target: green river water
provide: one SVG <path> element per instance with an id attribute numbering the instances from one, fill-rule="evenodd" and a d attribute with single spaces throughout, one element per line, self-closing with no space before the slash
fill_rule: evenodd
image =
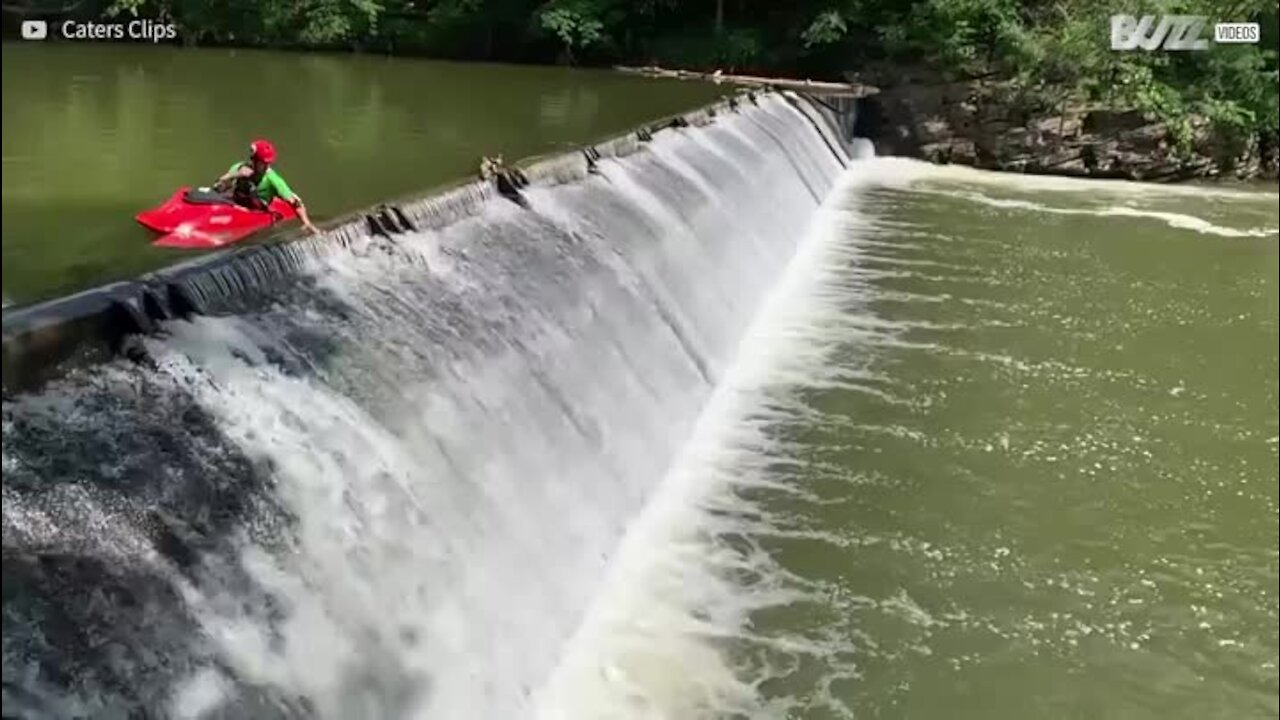
<path id="1" fill-rule="evenodd" d="M 482 156 L 502 153 L 508 160 L 569 149 L 711 101 L 728 91 L 706 83 L 652 80 L 602 71 L 437 62 L 390 58 L 236 50 L 196 50 L 125 44 L 68 43 L 55 45 L 3 44 L 3 286 L 6 302 L 23 303 L 134 275 L 189 257 L 189 252 L 150 248 L 150 234 L 135 223 L 132 216 L 167 199 L 178 186 L 209 183 L 247 153 L 248 142 L 259 136 L 273 139 L 281 156 L 277 168 L 307 202 L 316 222 L 474 175 Z"/>
<path id="2" fill-rule="evenodd" d="M 838 241 L 826 263 L 825 310 L 801 313 L 806 333 L 836 346 L 825 362 L 780 387 L 800 398 L 799 406 L 766 425 L 775 443 L 768 487 L 744 490 L 757 520 L 732 540 L 771 560 L 749 578 L 800 598 L 763 605 L 735 650 L 748 676 L 790 716 L 810 718 L 1187 718 L 1275 718 L 1278 712 L 1277 419 L 1277 196 L 1034 179 L 910 165 L 899 183 L 893 161 L 866 174 L 880 178 L 839 198 Z"/>

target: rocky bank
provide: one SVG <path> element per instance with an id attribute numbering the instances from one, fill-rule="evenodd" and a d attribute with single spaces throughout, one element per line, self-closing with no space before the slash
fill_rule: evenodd
<path id="1" fill-rule="evenodd" d="M 896 69 L 851 75 L 850 80 L 878 86 L 881 93 L 865 101 L 860 133 L 873 137 L 881 154 L 907 155 L 941 163 L 955 163 L 1002 171 L 1155 181 L 1174 181 L 1201 178 L 1277 179 L 1278 152 L 1276 135 L 1232 141 L 1217 135 L 1207 121 L 1193 123 L 1191 149 L 1180 151 L 1167 126 L 1136 111 L 1069 105 L 1057 108 L 1038 107 L 1009 84 L 983 79 L 949 83 L 927 75 Z"/>

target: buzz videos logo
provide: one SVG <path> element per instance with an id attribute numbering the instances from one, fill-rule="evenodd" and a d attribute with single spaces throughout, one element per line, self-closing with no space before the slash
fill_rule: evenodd
<path id="1" fill-rule="evenodd" d="M 48 33 L 48 22 L 41 20 L 24 20 L 21 24 L 20 32 L 22 40 L 34 40 L 38 41 L 47 39 Z"/>
<path id="2" fill-rule="evenodd" d="M 1147 51 L 1161 50 L 1170 51 L 1203 51 L 1209 49 L 1209 41 L 1202 36 L 1209 20 L 1202 16 L 1180 15 L 1160 16 L 1158 23 L 1155 16 L 1148 15 L 1141 18 L 1118 14 L 1110 17 L 1110 42 L 1112 50 L 1127 51 L 1140 49 Z M 1224 22 L 1213 25 L 1214 42 L 1220 44 L 1256 44 L 1261 40 L 1260 24 L 1250 22 Z"/>

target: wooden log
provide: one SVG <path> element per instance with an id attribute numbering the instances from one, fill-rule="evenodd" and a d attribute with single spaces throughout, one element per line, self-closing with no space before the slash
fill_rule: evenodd
<path id="1" fill-rule="evenodd" d="M 880 89 L 866 84 L 817 81 L 806 79 L 774 78 L 755 76 L 722 74 L 722 72 L 706 73 L 683 70 L 675 70 L 649 66 L 645 67 L 617 66 L 616 71 L 659 78 L 694 79 L 719 83 L 727 83 L 750 87 L 769 87 L 825 95 L 834 95 L 852 97 L 865 97 L 878 94 Z"/>

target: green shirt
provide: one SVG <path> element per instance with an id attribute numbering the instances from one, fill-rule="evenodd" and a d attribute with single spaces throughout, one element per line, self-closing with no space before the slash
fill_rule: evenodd
<path id="1" fill-rule="evenodd" d="M 279 197 L 287 202 L 293 202 L 295 195 L 281 175 L 272 168 L 268 168 L 257 184 L 256 190 L 260 198 L 266 203 L 270 203 L 274 197 Z M 229 171 L 234 173 L 246 165 L 245 160 L 232 165 Z"/>

